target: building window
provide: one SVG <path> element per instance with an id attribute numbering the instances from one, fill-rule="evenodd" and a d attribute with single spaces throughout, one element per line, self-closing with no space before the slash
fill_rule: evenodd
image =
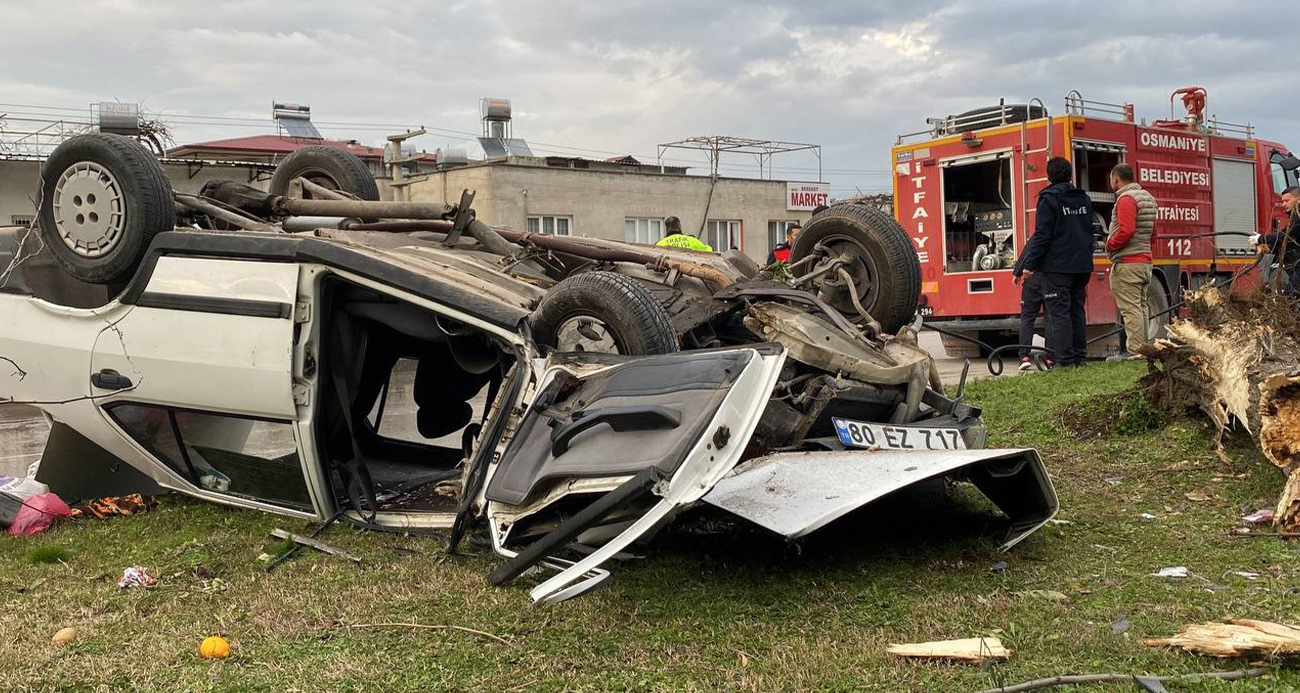
<path id="1" fill-rule="evenodd" d="M 626 218 L 625 223 L 625 240 L 632 243 L 653 244 L 663 238 L 663 218 Z"/>
<path id="2" fill-rule="evenodd" d="M 722 252 L 734 248 L 741 249 L 742 223 L 738 220 L 709 220 L 706 225 L 706 230 L 704 242 L 708 244 L 717 252 Z"/>
<path id="3" fill-rule="evenodd" d="M 571 217 L 565 216 L 528 216 L 527 220 L 526 229 L 528 233 L 541 233 L 547 235 L 553 235 L 566 236 L 571 235 Z"/>
<path id="4" fill-rule="evenodd" d="M 11 215 L 11 225 L 22 227 L 31 227 L 34 221 L 34 215 Z"/>
<path id="5" fill-rule="evenodd" d="M 769 221 L 768 230 L 769 241 L 768 242 L 769 249 L 785 241 L 786 230 L 790 225 L 799 223 L 797 220 L 774 220 Z"/>

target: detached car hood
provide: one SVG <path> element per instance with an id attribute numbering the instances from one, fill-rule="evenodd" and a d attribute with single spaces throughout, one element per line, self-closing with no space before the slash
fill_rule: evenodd
<path id="1" fill-rule="evenodd" d="M 1057 496 L 1039 455 L 1032 449 L 997 450 L 899 451 L 831 451 L 776 454 L 748 460 L 718 482 L 702 500 L 788 538 L 799 538 L 855 510 L 896 491 L 929 479 L 962 473 L 1010 519 L 1010 526 L 1001 548 L 1006 551 L 1055 516 L 1059 507 Z"/>

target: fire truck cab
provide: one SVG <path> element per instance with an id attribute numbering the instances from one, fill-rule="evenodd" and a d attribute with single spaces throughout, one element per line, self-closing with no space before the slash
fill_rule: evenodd
<path id="1" fill-rule="evenodd" d="M 1155 197 L 1160 207 L 1153 242 L 1154 277 L 1148 299 L 1152 315 L 1167 309 L 1187 289 L 1234 274 L 1255 263 L 1255 251 L 1247 241 L 1250 233 L 1266 233 L 1287 221 L 1279 200 L 1282 190 L 1297 183 L 1297 160 L 1284 145 L 1255 138 L 1252 127 L 1205 118 L 1206 92 L 1195 86 L 1173 92 L 1170 119 L 1135 122 L 1133 105 L 1087 101 L 1076 91 L 1066 96 L 1063 115 L 1052 115 L 1037 98 L 1028 104 L 1004 104 L 928 121 L 930 129 L 900 136 L 893 148 L 895 216 L 914 241 L 922 269 L 922 290 L 917 311 L 928 324 L 967 335 L 994 347 L 1018 343 L 1020 288 L 1014 285 L 1012 268 L 1034 226 L 1037 195 L 1046 185 L 1046 160 L 1059 155 L 1073 162 L 1075 184 L 1092 198 L 1097 242 L 1086 308 L 1090 337 L 1112 331 L 1119 319 L 1108 281 L 1110 266 L 1103 244 L 1116 198 L 1108 184 L 1108 174 L 1115 164 L 1130 163 L 1140 184 Z M 981 350 L 973 343 L 944 335 L 945 348 L 950 356 L 975 356 Z M 1120 350 L 1119 336 L 1089 344 L 1089 356 L 1100 357 Z M 1259 271 L 1251 268 L 1235 280 L 1240 290 L 1259 283 Z M 1150 328 L 1157 335 L 1169 317 L 1153 318 Z M 1172 104 L 1180 97 L 1187 112 L 1175 118 Z"/>

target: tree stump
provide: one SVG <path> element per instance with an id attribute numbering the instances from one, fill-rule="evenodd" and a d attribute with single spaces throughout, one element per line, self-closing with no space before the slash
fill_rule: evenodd
<path id="1" fill-rule="evenodd" d="M 1198 408 L 1215 423 L 1219 432 L 1213 442 L 1222 458 L 1222 434 L 1235 425 L 1244 428 L 1255 440 L 1267 460 L 1289 476 L 1277 507 L 1275 521 L 1283 531 L 1300 531 L 1300 315 L 1286 297 L 1264 289 L 1245 295 L 1230 294 L 1212 286 L 1184 293 L 1186 317 L 1177 318 L 1168 328 L 1168 337 L 1157 340 L 1150 352 L 1150 371 L 1141 383 L 1153 405 L 1170 414 Z"/>

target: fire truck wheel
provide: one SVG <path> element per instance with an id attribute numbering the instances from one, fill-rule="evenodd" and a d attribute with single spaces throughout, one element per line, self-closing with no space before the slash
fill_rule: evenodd
<path id="1" fill-rule="evenodd" d="M 60 144 L 51 154 L 42 168 L 39 225 L 43 239 L 60 266 L 76 279 L 93 284 L 116 284 L 128 280 L 139 266 L 154 236 L 175 227 L 173 192 L 168 179 L 154 156 L 131 138 L 115 134 L 93 133 L 73 137 Z"/>
<path id="2" fill-rule="evenodd" d="M 796 238 L 791 253 L 790 262 L 795 263 L 812 254 L 820 244 L 829 252 L 816 265 L 800 270 L 806 274 L 837 258 L 848 260 L 845 267 L 854 280 L 860 304 L 881 326 L 886 333 L 895 333 L 914 318 L 920 293 L 921 271 L 915 246 L 902 227 L 890 216 L 874 208 L 860 204 L 840 204 L 820 213 L 807 224 Z M 840 284 L 838 273 L 828 274 L 821 288 L 830 295 L 828 303 L 847 316 L 857 316 L 851 295 Z"/>
<path id="3" fill-rule="evenodd" d="M 613 272 L 593 271 L 571 276 L 556 284 L 541 301 L 529 320 L 537 344 L 563 352 L 590 352 L 629 355 L 646 355 L 678 352 L 678 341 L 666 312 L 650 292 L 636 280 Z"/>
<path id="4" fill-rule="evenodd" d="M 1154 317 L 1168 310 L 1170 305 L 1162 283 L 1157 279 L 1153 278 L 1148 287 L 1147 300 L 1148 316 L 1151 316 L 1149 333 L 1152 339 L 1167 338 L 1167 328 L 1170 323 L 1170 314 L 1167 313 Z"/>
<path id="5" fill-rule="evenodd" d="M 295 179 L 303 178 L 329 189 L 351 194 L 362 200 L 379 200 L 379 192 L 373 175 L 364 162 L 349 152 L 331 146 L 315 145 L 300 148 L 290 154 L 276 167 L 269 185 L 269 192 L 273 195 L 289 195 L 291 182 Z M 302 191 L 302 198 L 312 199 L 310 191 Z"/>

